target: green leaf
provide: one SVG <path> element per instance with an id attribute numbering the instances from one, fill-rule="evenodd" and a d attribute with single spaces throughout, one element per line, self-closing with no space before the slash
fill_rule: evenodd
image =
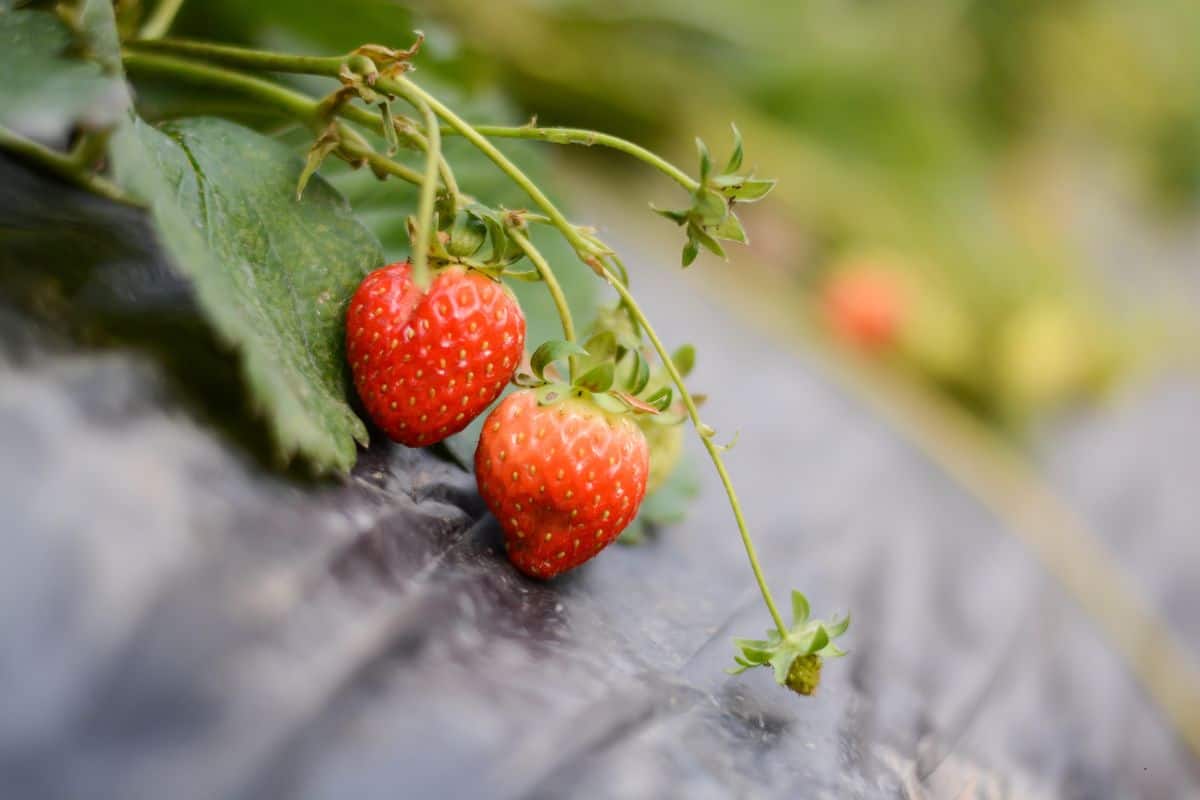
<path id="1" fill-rule="evenodd" d="M 724 170 L 725 173 L 734 173 L 740 168 L 743 161 L 743 154 L 744 150 L 742 137 L 739 130 L 735 124 L 731 124 L 734 143 L 734 148 Z"/>
<path id="2" fill-rule="evenodd" d="M 610 330 L 604 330 L 594 335 L 588 339 L 584 346 L 588 356 L 583 360 L 582 368 L 586 370 L 600 363 L 612 360 L 615 356 L 618 348 L 615 333 Z"/>
<path id="3" fill-rule="evenodd" d="M 835 617 L 826 627 L 831 639 L 837 638 L 845 633 L 849 626 L 850 622 L 850 616 L 849 614 L 844 618 L 838 621 Z"/>
<path id="4" fill-rule="evenodd" d="M 800 625 L 807 621 L 811 612 L 809 603 L 805 595 L 797 590 L 793 590 L 791 594 L 792 612 L 792 625 L 795 627 Z"/>
<path id="5" fill-rule="evenodd" d="M 367 430 L 348 404 L 349 387 L 343 348 L 344 311 L 349 298 L 365 274 L 384 262 L 378 241 L 353 217 L 346 202 L 317 175 L 300 203 L 292 192 L 303 165 L 287 147 L 222 119 L 190 119 L 157 130 L 134 118 L 120 128 L 111 145 L 116 178 L 130 193 L 147 204 L 158 236 L 177 269 L 193 282 L 198 303 L 221 338 L 239 352 L 242 371 L 255 405 L 263 412 L 283 458 L 299 452 L 318 470 L 349 470 L 356 458 L 355 442 L 367 443 Z"/>
<path id="6" fill-rule="evenodd" d="M 822 625 L 818 625 L 807 641 L 804 649 L 806 653 L 814 653 L 818 652 L 830 643 L 830 638 L 826 628 Z"/>
<path id="7" fill-rule="evenodd" d="M 772 179 L 759 179 L 747 178 L 738 185 L 724 191 L 725 197 L 742 202 L 752 202 L 762 199 L 775 187 L 776 181 Z"/>
<path id="8" fill-rule="evenodd" d="M 77 54 L 87 42 L 80 40 L 50 12 L 38 10 L 22 10 L 0 13 L 0 125 L 24 136 L 58 147 L 66 146 L 69 132 L 77 125 L 93 130 L 105 129 L 117 123 L 131 102 L 127 86 L 118 74 L 110 71 L 96 61 L 86 59 Z M 89 33 L 94 34 L 97 49 L 103 49 L 104 9 L 94 0 L 88 6 Z M 112 14 L 109 6 L 107 21 L 111 27 Z"/>
<path id="9" fill-rule="evenodd" d="M 688 218 L 703 225 L 716 225 L 728 215 L 728 209 L 724 198 L 716 192 L 706 189 L 701 189 L 696 192 L 693 199 L 693 206 Z"/>
<path id="10" fill-rule="evenodd" d="M 736 242 L 742 244 L 747 244 L 747 238 L 743 227 L 737 216 L 731 212 L 719 223 L 709 229 L 712 235 L 717 238 Z"/>
<path id="11" fill-rule="evenodd" d="M 683 249 L 682 254 L 682 266 L 686 268 L 692 264 L 698 256 L 699 246 L 697 241 L 689 235 L 688 240 Z"/>
<path id="12" fill-rule="evenodd" d="M 621 382 L 623 387 L 632 395 L 638 395 L 646 386 L 649 382 L 650 376 L 649 365 L 636 349 L 630 349 L 622 360 L 628 362 L 628 370 Z"/>
<path id="13" fill-rule="evenodd" d="M 678 225 L 683 225 L 688 221 L 689 209 L 680 210 L 662 209 L 651 204 L 651 208 L 653 212 L 676 223 Z"/>
<path id="14" fill-rule="evenodd" d="M 705 184 L 711 172 L 712 166 L 711 156 L 706 144 L 698 136 L 695 141 L 699 155 L 700 162 L 699 171 L 699 180 L 702 185 Z"/>
<path id="15" fill-rule="evenodd" d="M 770 658 L 769 662 L 774 671 L 774 678 L 779 685 L 786 685 L 786 679 L 792 662 L 798 654 L 790 646 L 783 649 L 779 650 Z"/>
<path id="16" fill-rule="evenodd" d="M 84 0 L 80 15 L 80 23 L 87 42 L 89 55 L 102 65 L 108 74 L 114 76 L 121 76 L 123 72 L 120 51 L 120 43 L 112 0 Z"/>
<path id="17" fill-rule="evenodd" d="M 726 253 L 717 240 L 711 237 L 707 232 L 693 225 L 690 229 L 693 238 L 708 250 L 715 255 L 723 259 L 727 258 Z"/>
<path id="18" fill-rule="evenodd" d="M 694 368 L 695 360 L 695 349 L 693 345 L 689 344 L 685 344 L 676 350 L 671 356 L 671 360 L 673 364 L 682 377 L 686 377 L 691 373 Z"/>
<path id="19" fill-rule="evenodd" d="M 608 361 L 600 364 L 588 371 L 575 381 L 576 386 L 595 393 L 605 393 L 613 386 L 615 371 L 614 362 Z"/>
<path id="20" fill-rule="evenodd" d="M 650 395 L 644 400 L 647 404 L 655 408 L 660 412 L 664 411 L 670 406 L 673 396 L 673 392 L 672 388 L 668 386 L 664 386 Z"/>
<path id="21" fill-rule="evenodd" d="M 576 343 L 559 340 L 552 340 L 544 343 L 537 348 L 530 360 L 530 366 L 534 375 L 540 379 L 545 379 L 544 371 L 551 363 L 568 358 L 574 355 L 586 355 L 586 351 Z"/>

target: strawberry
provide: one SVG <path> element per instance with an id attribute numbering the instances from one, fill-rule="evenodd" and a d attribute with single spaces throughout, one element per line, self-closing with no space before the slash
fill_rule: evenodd
<path id="1" fill-rule="evenodd" d="M 904 294 L 896 277 L 884 271 L 867 268 L 857 268 L 845 271 L 831 278 L 825 287 L 822 298 L 823 309 L 827 323 L 833 332 L 840 340 L 865 352 L 877 353 L 886 350 L 896 343 L 907 312 Z"/>
<path id="2" fill-rule="evenodd" d="M 526 321 L 514 296 L 501 283 L 474 270 L 455 265 L 437 272 L 426 292 L 413 283 L 409 261 L 389 265 L 366 275 L 350 302 L 346 318 L 347 350 L 356 389 L 371 419 L 392 439 L 409 446 L 429 446 L 463 429 L 498 397 L 523 357 Z"/>
<path id="3" fill-rule="evenodd" d="M 474 459 L 478 486 L 484 500 L 504 529 L 509 560 L 522 572 L 536 578 L 550 578 L 575 567 L 599 553 L 634 519 L 644 495 L 649 468 L 647 442 L 631 414 L 614 413 L 593 402 L 588 392 L 552 388 L 540 394 L 531 389 L 518 390 L 503 401 L 487 418 Z"/>

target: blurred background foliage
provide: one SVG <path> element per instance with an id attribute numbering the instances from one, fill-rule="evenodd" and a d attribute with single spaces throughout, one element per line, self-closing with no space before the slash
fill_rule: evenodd
<path id="1" fill-rule="evenodd" d="M 1132 3 L 1115 0 L 936 0 L 915 4 L 882 0 L 726 3 L 715 0 L 523 0 L 501 3 L 455 0 L 400 5 L 386 0 L 260 0 L 187 3 L 176 33 L 304 51 L 342 52 L 358 44 L 364 29 L 378 42 L 403 46 L 420 27 L 428 36 L 418 75 L 476 121 L 520 123 L 536 112 L 540 123 L 592 127 L 646 142 L 694 173 L 693 136 L 700 135 L 720 154 L 729 146 L 728 123 L 736 121 L 747 139 L 748 163 L 781 182 L 771 201 L 744 211 L 753 247 L 734 253 L 731 266 L 700 263 L 720 291 L 752 293 L 764 319 L 793 318 L 840 354 L 919 381 L 1006 431 L 1019 432 L 1051 410 L 1098 399 L 1165 356 L 1191 357 L 1193 325 L 1179 288 L 1195 289 L 1198 253 L 1158 260 L 1137 249 L 1123 261 L 1120 244 L 1128 237 L 1172 237 L 1196 224 L 1200 198 L 1200 5 L 1184 0 Z M 504 143 L 505 149 L 546 180 L 626 197 L 619 214 L 649 220 L 640 197 L 674 203 L 663 182 L 634 183 L 642 166 L 612 154 L 550 152 L 551 145 Z M 403 214 L 396 211 L 396 185 L 345 171 L 334 178 L 395 256 L 405 252 Z M 525 202 L 461 142 L 448 142 L 465 190 L 490 201 L 522 206 Z M 553 335 L 553 321 L 537 287 L 529 287 L 535 338 Z M 168 117 L 204 96 L 164 92 L 159 110 Z M 567 269 L 573 302 L 592 303 L 587 277 Z M 676 250 L 664 248 L 663 268 L 675 268 Z M 554 258 L 569 256 L 547 236 Z M 144 104 L 156 87 L 140 86 Z"/>

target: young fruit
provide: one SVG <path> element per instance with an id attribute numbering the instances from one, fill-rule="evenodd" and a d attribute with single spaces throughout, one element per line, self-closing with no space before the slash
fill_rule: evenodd
<path id="1" fill-rule="evenodd" d="M 522 359 L 525 335 L 525 319 L 515 298 L 502 284 L 476 271 L 455 265 L 438 272 L 425 293 L 412 281 L 411 266 L 406 260 L 379 269 L 365 277 L 349 303 L 346 321 L 347 350 L 357 392 L 370 417 L 390 438 L 409 446 L 429 446 L 463 429 L 498 397 Z"/>
<path id="2" fill-rule="evenodd" d="M 636 515 L 644 495 L 649 468 L 647 441 L 635 421 L 628 414 L 613 414 L 576 393 L 550 405 L 540 405 L 537 392 L 525 388 L 510 395 L 487 418 L 476 453 L 475 470 L 481 496 L 504 530 L 509 560 L 522 572 L 536 578 L 551 578 L 590 559 L 612 542 Z"/>

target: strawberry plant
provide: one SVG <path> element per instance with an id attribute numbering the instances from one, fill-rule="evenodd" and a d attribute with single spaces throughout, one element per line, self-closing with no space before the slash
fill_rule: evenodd
<path id="1" fill-rule="evenodd" d="M 689 345 L 670 352 L 630 289 L 630 275 L 619 255 L 589 227 L 572 222 L 534 179 L 495 144 L 497 138 L 609 147 L 637 159 L 676 182 L 688 196 L 686 206 L 657 212 L 682 228 L 685 268 L 704 251 L 724 257 L 723 242 L 747 243 L 736 207 L 765 198 L 775 183 L 744 168 L 744 143 L 734 127 L 732 152 L 719 170 L 701 140 L 697 178 L 632 142 L 588 130 L 471 124 L 410 74 L 421 55 L 422 36 L 402 48 L 370 43 L 338 55 L 293 55 L 210 42 L 163 38 L 182 3 L 162 0 L 142 19 L 142 4 L 63 0 L 0 13 L 7 81 L 0 145 L 17 157 L 118 202 L 142 206 L 163 249 L 190 285 L 215 334 L 238 355 L 248 393 L 286 458 L 296 454 L 318 471 L 347 472 L 369 434 L 358 407 L 383 434 L 408 446 L 428 446 L 460 433 L 513 383 L 518 387 L 485 418 L 474 457 L 478 489 L 504 530 L 510 561 L 530 577 L 549 578 L 593 558 L 637 519 L 645 493 L 668 480 L 680 458 L 682 425 L 691 423 L 721 480 L 749 563 L 774 627 L 765 640 L 739 640 L 735 671 L 770 665 L 779 683 L 807 695 L 817 684 L 822 658 L 842 654 L 832 642 L 849 623 L 810 620 L 804 595 L 793 592 L 793 625 L 786 625 L 769 589 L 713 428 L 706 424 L 685 379 L 697 355 Z M 214 117 L 186 113 L 162 125 L 149 124 L 126 86 L 129 76 L 188 84 L 223 102 L 215 107 L 269 113 L 308 133 L 302 160 L 286 140 L 242 124 L 237 113 Z M 324 176 L 337 162 L 390 186 L 415 187 L 416 206 L 403 216 L 409 258 L 387 266 L 379 241 Z M 520 208 L 469 195 L 444 139 L 463 139 L 525 196 Z M 527 320 L 509 282 L 540 283 L 556 312 L 562 337 L 541 343 L 523 367 Z M 599 313 L 581 339 L 558 271 L 570 269 L 594 277 L 616 294 L 616 305 Z M 577 263 L 553 265 L 537 242 L 547 230 L 560 238 Z M 303 77 L 305 87 L 324 86 L 324 94 L 307 94 L 274 77 L 282 73 Z M 43 99 L 56 105 L 50 117 L 30 109 Z"/>

